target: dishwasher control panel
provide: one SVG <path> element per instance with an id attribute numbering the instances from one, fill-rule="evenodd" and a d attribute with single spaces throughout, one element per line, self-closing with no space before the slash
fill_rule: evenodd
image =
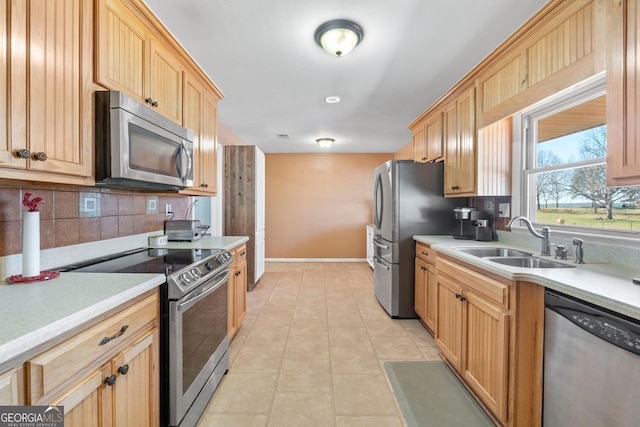
<path id="1" fill-rule="evenodd" d="M 640 324 L 632 319 L 591 304 L 547 289 L 545 293 L 545 307 L 561 315 L 575 325 L 609 343 L 638 355 L 640 355 Z"/>

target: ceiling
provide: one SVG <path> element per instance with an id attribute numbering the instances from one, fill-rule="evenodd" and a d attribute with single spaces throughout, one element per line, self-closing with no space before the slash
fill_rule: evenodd
<path id="1" fill-rule="evenodd" d="M 395 0 L 180 0 L 144 0 L 225 95 L 219 104 L 219 120 L 247 144 L 256 145 L 266 153 L 388 153 L 397 151 L 412 140 L 408 125 L 544 5 L 545 0 Z M 349 54 L 342 57 L 329 56 L 315 43 L 314 32 L 319 25 L 331 19 L 351 19 L 364 29 L 364 40 Z M 335 144 L 326 150 L 314 141 L 321 137 L 335 138 Z M 342 101 L 336 104 L 326 104 L 324 98 L 338 95 Z"/>

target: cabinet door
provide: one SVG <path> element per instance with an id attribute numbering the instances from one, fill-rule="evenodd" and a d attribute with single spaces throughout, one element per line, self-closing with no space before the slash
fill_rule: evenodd
<path id="1" fill-rule="evenodd" d="M 637 95 L 640 91 L 640 68 L 637 59 L 640 54 L 640 5 L 635 1 L 625 0 L 609 4 L 609 16 L 607 28 L 607 155 L 607 182 L 609 186 L 632 185 L 640 184 L 640 99 Z"/>
<path id="2" fill-rule="evenodd" d="M 246 314 L 246 303 L 247 281 L 247 263 L 245 262 L 237 265 L 235 289 L 236 294 L 235 299 L 235 306 L 236 328 L 239 329 Z"/>
<path id="3" fill-rule="evenodd" d="M 475 115 L 475 88 L 471 88 L 457 98 L 457 125 L 458 137 L 457 180 L 456 184 L 459 188 L 455 191 L 459 194 L 473 195 L 476 190 L 476 138 Z"/>
<path id="4" fill-rule="evenodd" d="M 461 367 L 462 345 L 462 309 L 463 305 L 460 300 L 462 292 L 461 288 L 444 276 L 439 275 L 437 288 L 438 296 L 438 301 L 436 343 L 450 363 L 459 371 Z"/>
<path id="5" fill-rule="evenodd" d="M 507 412 L 508 336 L 509 316 L 490 304 L 470 293 L 464 293 L 464 328 L 464 349 L 463 376 L 470 386 L 489 408 L 502 422 L 506 422 Z"/>
<path id="6" fill-rule="evenodd" d="M 150 54 L 148 86 L 146 94 L 146 98 L 152 98 L 154 108 L 162 114 L 178 123 L 182 123 L 183 112 L 182 108 L 183 68 L 177 58 L 164 48 L 158 40 L 151 38 L 149 50 Z"/>
<path id="7" fill-rule="evenodd" d="M 415 283 L 414 306 L 415 313 L 424 321 L 426 316 L 426 283 L 428 279 L 426 262 L 416 257 L 415 262 Z"/>
<path id="8" fill-rule="evenodd" d="M 117 379 L 113 387 L 114 398 L 113 396 L 115 425 L 119 427 L 136 426 L 159 426 L 159 407 L 158 402 L 159 394 L 158 357 L 159 333 L 157 327 L 146 334 L 138 341 L 112 360 L 112 371 Z"/>
<path id="9" fill-rule="evenodd" d="M 145 59 L 148 53 L 147 42 L 147 34 L 145 28 L 139 19 L 119 0 L 100 0 L 98 5 L 96 22 L 98 26 L 97 36 L 96 73 L 96 80 L 108 88 L 122 91 L 144 103 L 145 94 L 144 79 L 145 65 Z"/>
<path id="10" fill-rule="evenodd" d="M 420 123 L 416 127 L 413 132 L 413 160 L 416 162 L 427 162 L 427 153 L 426 136 L 424 124 Z"/>
<path id="11" fill-rule="evenodd" d="M 425 315 L 424 320 L 426 324 L 432 331 L 436 331 L 437 319 L 438 295 L 438 288 L 436 270 L 435 265 L 428 263 L 425 264 L 426 270 L 425 293 Z"/>
<path id="12" fill-rule="evenodd" d="M 12 369 L 8 371 L 0 374 L 0 405 L 19 405 L 18 386 L 18 381 L 17 376 L 16 369 Z"/>
<path id="13" fill-rule="evenodd" d="M 236 310 L 236 299 L 237 275 L 237 269 L 235 263 L 230 266 L 230 274 L 228 282 L 228 334 L 230 339 L 233 339 L 237 331 Z M 235 250 L 231 250 L 231 254 L 235 259 Z"/>
<path id="14" fill-rule="evenodd" d="M 26 168 L 27 160 L 14 154 L 16 150 L 28 149 L 26 137 L 26 51 L 27 2 L 23 0 L 0 1 L 0 81 L 3 85 L 0 91 L 0 141 L 0 167 Z"/>
<path id="15" fill-rule="evenodd" d="M 111 375 L 111 369 L 109 363 L 94 371 L 69 389 L 61 398 L 51 403 L 52 406 L 64 406 L 65 414 L 64 423 L 65 427 L 84 427 L 88 426 L 105 427 L 113 426 L 112 396 L 111 387 L 105 383 L 105 379 Z"/>
<path id="16" fill-rule="evenodd" d="M 200 163 L 201 153 L 201 148 L 203 144 L 203 115 L 204 89 L 199 82 L 188 74 L 186 74 L 184 79 L 183 102 L 184 117 L 182 125 L 187 128 L 193 131 L 195 135 L 194 146 L 194 157 L 193 161 L 194 175 L 194 189 L 203 189 L 204 185 L 201 179 L 202 168 Z"/>
<path id="17" fill-rule="evenodd" d="M 217 194 L 217 103 L 218 99 L 211 92 L 205 91 L 204 95 L 203 114 L 203 126 L 202 141 L 199 148 L 200 181 L 203 185 L 205 191 L 212 194 Z"/>
<path id="18" fill-rule="evenodd" d="M 443 114 L 444 126 L 444 152 L 445 156 L 444 171 L 444 195 L 455 195 L 459 173 L 458 169 L 459 167 L 458 158 L 459 152 L 457 126 L 457 105 L 454 100 L 445 106 Z"/>
<path id="19" fill-rule="evenodd" d="M 443 145 L 443 112 L 438 112 L 429 119 L 425 126 L 426 161 L 441 160 L 444 154 Z"/>
<path id="20" fill-rule="evenodd" d="M 28 165 L 29 169 L 86 177 L 92 176 L 93 167 L 91 154 L 93 128 L 92 99 L 88 86 L 93 74 L 92 50 L 87 48 L 85 40 L 91 40 L 93 21 L 91 2 L 79 0 L 32 0 L 29 4 L 29 71 L 28 76 L 29 146 L 32 156 Z"/>

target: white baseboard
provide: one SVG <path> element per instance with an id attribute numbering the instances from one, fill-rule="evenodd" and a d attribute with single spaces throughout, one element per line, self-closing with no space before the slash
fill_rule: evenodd
<path id="1" fill-rule="evenodd" d="M 268 262 L 318 262 L 329 263 L 334 262 L 332 263 L 343 262 L 366 262 L 366 258 L 266 258 L 265 261 Z"/>

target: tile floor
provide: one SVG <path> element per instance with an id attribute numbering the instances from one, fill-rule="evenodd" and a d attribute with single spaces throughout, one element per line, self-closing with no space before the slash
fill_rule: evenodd
<path id="1" fill-rule="evenodd" d="M 306 427 L 381 426 L 401 426 L 405 424 L 383 370 L 382 363 L 387 360 L 439 360 L 438 351 L 433 339 L 417 320 L 392 320 L 379 305 L 373 293 L 373 273 L 366 263 L 268 263 L 264 274 L 256 288 L 247 294 L 247 314 L 241 328 L 230 347 L 230 368 L 199 422 L 198 427 L 220 426 L 231 427 L 269 426 Z"/>

